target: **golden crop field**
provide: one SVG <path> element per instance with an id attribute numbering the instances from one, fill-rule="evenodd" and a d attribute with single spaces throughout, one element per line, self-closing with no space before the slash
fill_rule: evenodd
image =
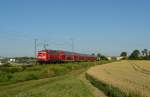
<path id="1" fill-rule="evenodd" d="M 121 62 L 116 62 L 108 64 L 97 66 L 93 67 L 87 71 L 87 75 L 88 74 L 93 77 L 99 80 L 100 81 L 113 86 L 118 88 L 122 91 L 126 93 L 131 93 L 131 92 L 138 95 L 142 97 L 150 97 L 150 61 L 119 61 Z"/>

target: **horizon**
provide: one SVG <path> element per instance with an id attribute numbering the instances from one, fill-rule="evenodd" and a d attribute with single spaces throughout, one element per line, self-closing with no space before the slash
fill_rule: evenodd
<path id="1" fill-rule="evenodd" d="M 1 43 L 0 50 L 0 56 L 8 57 L 19 56 L 34 56 L 34 39 L 38 39 L 37 48 L 42 50 L 44 41 L 48 44 L 47 49 L 61 50 L 72 51 L 72 39 L 74 43 L 74 51 L 76 52 L 88 54 L 96 53 L 100 53 L 107 56 L 119 56 L 121 52 L 125 51 L 129 54 L 135 49 L 143 50 L 144 48 L 150 49 L 149 43 L 150 39 L 150 31 L 149 27 L 150 23 L 150 1 L 146 0 L 142 1 L 143 0 L 130 0 L 122 1 L 118 0 L 108 1 L 103 0 L 103 1 L 96 0 L 92 1 L 88 0 L 75 0 L 77 1 L 61 0 L 52 1 L 46 0 L 31 0 L 33 1 L 28 0 L 24 1 L 16 0 L 11 1 L 9 0 L 0 1 L 0 13 L 1 11 L 0 20 L 0 45 Z"/>

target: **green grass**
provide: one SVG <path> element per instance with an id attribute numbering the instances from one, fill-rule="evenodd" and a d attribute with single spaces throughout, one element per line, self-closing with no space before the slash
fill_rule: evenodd
<path id="1" fill-rule="evenodd" d="M 46 78 L 60 76 L 66 74 L 71 71 L 76 70 L 83 68 L 87 68 L 96 64 L 102 64 L 106 62 L 107 61 L 103 61 L 101 62 L 89 62 L 73 63 L 57 64 L 51 64 L 41 65 L 25 66 L 0 66 L 0 85 L 4 85 L 9 84 L 21 82 L 25 81 L 34 80 Z"/>
<path id="2" fill-rule="evenodd" d="M 3 86 L 0 87 L 0 97 L 93 97 L 93 96 L 84 83 L 77 78 L 76 76 L 82 72 L 84 71 L 84 69 L 75 72 L 75 71 L 69 74 L 62 76 L 55 77 L 51 78 L 47 78 L 38 80 L 33 80 L 19 83 Z"/>
<path id="3" fill-rule="evenodd" d="M 91 93 L 87 87 L 78 77 L 81 73 L 85 72 L 89 67 L 96 65 L 105 64 L 103 63 L 108 63 L 108 61 L 102 61 L 100 62 L 86 62 L 76 63 L 58 64 L 40 65 L 29 66 L 24 66 L 4 67 L 0 68 L 0 97 L 93 97 L 92 93 Z M 18 69 L 13 69 L 11 68 L 16 68 Z M 3 79 L 4 77 L 5 79 L 5 80 Z"/>

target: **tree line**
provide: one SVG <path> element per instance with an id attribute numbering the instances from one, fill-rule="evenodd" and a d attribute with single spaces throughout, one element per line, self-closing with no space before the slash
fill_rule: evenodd
<path id="1" fill-rule="evenodd" d="M 135 49 L 128 57 L 127 52 L 122 52 L 120 55 L 120 56 L 130 60 L 150 60 L 150 50 L 146 49 L 139 51 L 141 50 Z"/>
<path id="2" fill-rule="evenodd" d="M 135 60 L 150 60 L 150 50 L 146 49 L 141 50 L 141 51 L 137 49 L 135 49 L 135 51 L 134 49 L 132 53 L 128 55 L 128 53 L 126 51 L 122 52 L 121 51 L 120 57 L 123 57 L 121 59 Z M 96 56 L 97 56 L 97 60 L 107 60 L 109 59 L 105 56 L 99 53 L 97 53 Z M 94 53 L 91 55 L 96 55 Z"/>

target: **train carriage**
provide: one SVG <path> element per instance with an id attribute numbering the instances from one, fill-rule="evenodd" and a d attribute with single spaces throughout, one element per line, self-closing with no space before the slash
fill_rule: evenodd
<path id="1" fill-rule="evenodd" d="M 53 62 L 64 61 L 62 62 L 67 61 L 95 61 L 96 60 L 96 56 L 84 54 L 80 54 L 78 53 L 65 51 L 57 50 L 40 50 L 42 51 L 38 51 L 37 57 L 37 61 L 41 63 L 43 62 L 46 63 Z"/>

